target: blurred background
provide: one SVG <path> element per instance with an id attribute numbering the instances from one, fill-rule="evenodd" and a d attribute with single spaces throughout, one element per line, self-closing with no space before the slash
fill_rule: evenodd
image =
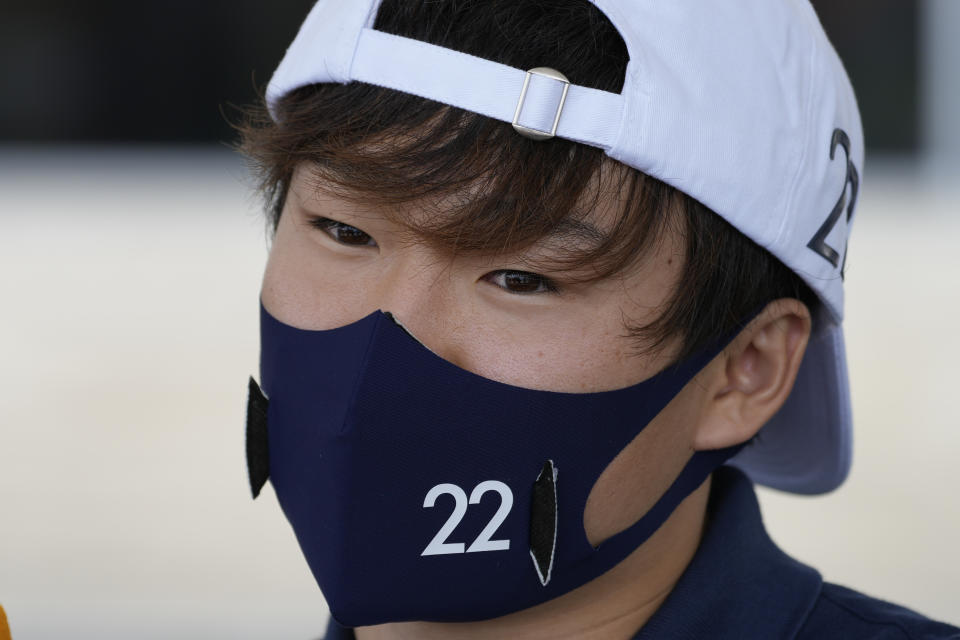
<path id="1" fill-rule="evenodd" d="M 243 441 L 247 375 L 257 372 L 259 283 L 267 252 L 263 220 L 227 120 L 265 84 L 312 3 L 308 0 L 135 3 L 113 1 L 0 0 L 0 393 L 0 602 L 7 610 L 15 640 L 58 638 L 264 638 L 307 640 L 321 635 L 328 612 L 269 487 L 252 503 L 247 485 Z M 960 3 L 954 0 L 823 0 L 814 3 L 851 76 L 862 110 L 869 153 L 847 263 L 847 339 L 856 431 L 854 467 L 847 484 L 827 496 L 806 498 L 761 489 L 760 497 L 770 533 L 788 553 L 819 568 L 826 578 L 960 625 L 960 478 L 960 408 L 956 405 L 960 256 Z"/>

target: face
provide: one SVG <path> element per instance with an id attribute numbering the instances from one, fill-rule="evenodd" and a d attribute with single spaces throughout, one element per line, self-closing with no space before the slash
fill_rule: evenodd
<path id="1" fill-rule="evenodd" d="M 557 249 L 548 239 L 522 254 L 491 256 L 445 255 L 414 239 L 376 210 L 343 200 L 315 188 L 315 178 L 304 165 L 295 172 L 272 246 L 263 283 L 262 300 L 267 310 L 281 321 L 302 329 L 331 329 L 356 321 L 378 309 L 390 312 L 417 339 L 436 354 L 466 370 L 497 381 L 528 388 L 568 392 L 592 392 L 626 387 L 652 376 L 667 364 L 678 346 L 675 342 L 656 355 L 637 355 L 634 340 L 625 335 L 624 323 L 650 322 L 675 286 L 684 260 L 680 237 L 668 225 L 663 239 L 634 270 L 600 281 L 573 284 L 563 272 L 530 268 Z M 691 404 L 682 392 L 618 459 L 626 475 L 641 473 L 643 478 L 627 478 L 632 486 L 644 487 L 616 500 L 616 488 L 626 478 L 615 474 L 606 490 L 596 486 L 606 498 L 593 522 L 585 521 L 590 539 L 600 540 L 628 525 L 659 497 L 689 458 L 692 426 L 683 421 L 684 407 Z M 618 209 L 617 192 L 603 193 L 602 205 L 586 220 L 603 231 L 612 227 L 611 215 Z M 618 524 L 617 517 L 629 520 Z"/>

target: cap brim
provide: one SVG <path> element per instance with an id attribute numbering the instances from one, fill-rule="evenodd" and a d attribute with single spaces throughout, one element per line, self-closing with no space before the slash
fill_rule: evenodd
<path id="1" fill-rule="evenodd" d="M 840 486 L 848 475 L 852 460 L 852 416 L 843 329 L 841 323 L 829 323 L 811 336 L 790 395 L 782 407 L 760 431 L 757 439 L 728 462 L 744 470 L 755 482 L 775 489 L 802 494 L 823 494 Z"/>

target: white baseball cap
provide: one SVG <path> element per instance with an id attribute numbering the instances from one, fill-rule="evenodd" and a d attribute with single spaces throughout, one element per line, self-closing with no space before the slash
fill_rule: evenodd
<path id="1" fill-rule="evenodd" d="M 843 331 L 843 267 L 864 157 L 862 125 L 854 93 L 842 64 L 808 0 L 591 0 L 620 32 L 630 56 L 622 91 L 618 94 L 568 83 L 560 68 L 519 69 L 458 51 L 372 29 L 381 0 L 318 0 L 268 85 L 267 103 L 276 119 L 275 103 L 289 91 L 309 84 L 359 81 L 417 95 L 513 124 L 519 134 L 539 139 L 555 136 L 601 148 L 612 158 L 663 181 L 702 202 L 802 277 L 824 302 L 791 393 L 781 410 L 763 427 L 756 442 L 731 460 L 760 484 L 795 493 L 823 493 L 838 488 L 849 472 L 852 455 L 852 421 Z"/>

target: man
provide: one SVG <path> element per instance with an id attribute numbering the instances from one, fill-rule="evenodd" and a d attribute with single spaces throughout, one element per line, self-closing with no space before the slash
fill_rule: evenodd
<path id="1" fill-rule="evenodd" d="M 318 2 L 267 89 L 266 109 L 245 125 L 243 147 L 259 169 L 275 235 L 261 293 L 261 384 L 251 383 L 247 450 L 255 496 L 268 476 L 333 614 L 328 638 L 953 638 L 958 630 L 833 584 L 776 549 L 764 532 L 750 480 L 800 493 L 821 493 L 839 486 L 849 470 L 851 423 L 841 321 L 846 243 L 862 175 L 863 139 L 854 95 L 841 65 L 806 0 L 755 0 L 732 3 L 595 1 L 365 2 Z"/>

